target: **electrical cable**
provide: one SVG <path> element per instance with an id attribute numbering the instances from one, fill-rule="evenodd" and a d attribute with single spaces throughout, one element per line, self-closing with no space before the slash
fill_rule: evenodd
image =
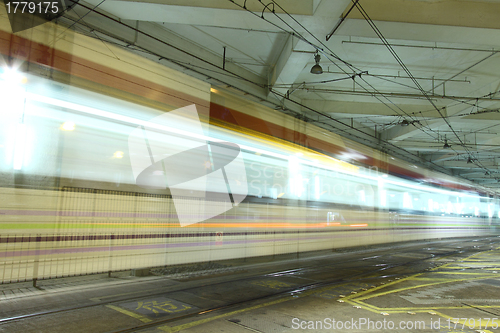
<path id="1" fill-rule="evenodd" d="M 398 55 L 391 46 L 389 42 L 385 38 L 378 28 L 363 8 L 359 2 L 354 2 L 354 0 L 350 0 L 353 1 L 361 14 L 368 23 L 372 29 L 396 60 L 406 73 L 411 79 L 415 85 L 427 99 L 431 105 L 435 108 L 447 125 L 451 130 L 460 143 L 469 154 L 472 155 L 469 149 L 465 147 L 464 143 L 449 122 L 443 115 L 441 111 L 434 103 L 428 95 L 426 91 L 422 88 L 418 81 L 414 78 L 412 74 Z M 486 170 L 489 170 L 482 165 L 478 160 L 477 165 Z M 492 54 L 482 60 L 483 61 L 495 54 Z M 464 71 L 452 77 L 453 78 L 457 76 Z"/>
<path id="2" fill-rule="evenodd" d="M 303 29 L 310 35 L 326 49 L 337 58 L 338 58 L 333 51 L 320 40 L 305 27 L 274 0 L 270 0 L 275 4 L 297 24 Z M 382 95 L 389 103 L 393 105 L 411 119 L 411 116 L 387 97 Z M 380 93 L 376 88 L 361 77 L 361 74 L 358 74 L 363 82 L 371 88 L 378 93 Z M 351 69 L 358 71 L 358 73 L 362 72 L 360 69 L 346 62 L 343 63 L 347 64 Z M 296 32 L 296 30 L 274 13 L 278 18 L 290 28 Z M 372 96 L 374 97 L 392 110 L 396 111 L 376 96 Z M 339 65 L 330 59 L 329 59 L 332 63 L 342 71 L 347 74 Z M 366 88 L 354 80 L 354 82 L 367 92 L 370 92 Z M 318 47 L 314 47 L 319 51 L 325 52 L 323 51 L 325 50 Z M 353 0 L 354 5 L 358 5 L 358 1 Z M 435 139 L 436 137 L 428 133 L 427 134 Z M 418 120 L 412 119 L 415 124 Z M 421 129 L 420 130 L 426 133 L 427 132 Z M 308 44 L 313 45 L 312 42 Z M 261 0 L 258 1 L 262 3 Z"/>
<path id="3" fill-rule="evenodd" d="M 472 153 L 464 145 L 464 143 L 451 125 L 441 111 L 433 102 L 429 97 L 425 91 L 396 53 L 368 15 L 364 10 L 361 5 L 358 1 L 352 0 L 353 6 L 357 6 L 358 9 L 377 35 L 379 37 L 389 50 L 390 52 L 414 83 L 424 96 L 431 104 L 452 131 L 462 146 L 465 148 L 470 155 Z M 291 17 L 300 26 L 322 45 L 328 49 L 333 55 L 334 53 L 306 28 L 283 8 L 274 0 L 270 0 L 275 4 L 283 11 Z M 465 70 L 448 79 L 449 80 L 454 78 L 464 72 Z M 481 62 L 487 59 L 493 55 L 492 54 L 480 61 Z M 373 88 L 366 80 L 362 80 L 367 84 Z M 342 70 L 334 61 L 333 63 Z M 429 128 L 432 132 L 436 132 L 435 131 Z M 401 111 L 405 111 L 398 107 Z M 444 84 L 445 81 L 440 84 Z"/>
<path id="4" fill-rule="evenodd" d="M 241 79 L 254 84 L 259 85 L 261 84 L 259 84 L 250 80 L 240 76 L 241 75 L 234 74 L 233 78 Z M 122 22 L 118 21 L 115 20 L 115 22 L 122 24 L 135 31 L 143 34 L 147 35 L 149 35 L 138 29 L 136 29 L 127 25 Z M 168 60 L 179 65 L 183 65 L 183 67 L 188 66 L 193 66 L 195 65 L 189 64 L 180 64 L 180 62 L 173 59 L 166 59 Z M 334 120 L 335 119 L 329 116 L 313 110 L 314 111 L 330 120 Z M 176 47 L 172 45 L 166 44 L 173 48 L 184 53 L 186 53 L 187 52 L 183 50 Z M 327 57 L 328 59 L 343 71 L 347 74 L 350 74 L 346 72 L 338 65 L 338 64 Z M 355 68 L 352 65 L 340 59 L 341 62 L 351 68 Z M 355 137 L 357 136 L 352 134 L 352 133 L 341 130 L 343 132 L 349 135 L 349 136 L 353 136 Z M 207 61 L 203 61 L 210 65 L 218 68 L 219 70 L 218 66 L 211 63 Z M 302 35 L 294 33 L 291 33 L 291 35 L 297 37 Z M 334 126 L 330 124 L 327 126 L 330 126 L 336 130 L 340 130 Z M 403 150 L 406 154 L 415 155 L 407 151 L 403 149 Z M 366 90 L 366 88 L 355 81 L 357 85 L 361 86 L 362 88 Z M 336 121 L 336 122 L 341 124 L 344 126 L 349 126 L 341 122 Z M 200 66 L 197 66 L 201 69 L 205 71 L 207 69 Z M 331 56 L 335 58 L 337 56 L 332 52 Z M 103 15 L 103 14 L 95 10 L 93 12 Z M 360 132 L 364 135 L 370 135 L 362 131 Z M 200 72 L 201 75 L 205 75 L 206 77 L 206 74 Z M 280 27 L 281 30 L 283 30 L 288 33 L 290 32 L 288 32 Z M 212 78 L 213 79 L 220 81 L 220 79 Z M 348 77 L 344 79 L 349 79 L 353 77 Z M 288 25 L 283 19 L 282 22 L 283 22 Z M 191 56 L 197 58 L 197 57 L 191 54 Z M 413 117 L 407 114 L 410 118 L 410 119 Z M 442 168 L 438 165 L 436 165 L 440 169 Z M 223 74 L 224 73 L 216 72 L 219 74 Z M 400 109 L 401 111 L 405 113 L 404 110 Z M 272 94 L 276 94 L 275 90 Z M 380 101 L 386 105 L 388 105 L 382 101 Z M 111 20 L 113 18 L 107 17 Z M 191 68 L 186 68 L 192 70 L 194 70 Z M 357 137 L 361 140 L 363 138 Z M 198 59 L 202 61 L 204 60 L 202 59 Z M 159 41 L 164 43 L 165 44 L 164 42 L 159 40 Z M 288 15 L 292 17 L 289 13 Z M 268 21 L 269 23 L 274 24 L 272 23 Z M 217 70 L 213 70 L 214 72 Z M 277 2 L 272 1 L 275 3 Z M 307 40 L 304 41 L 308 42 Z M 311 43 L 308 44 L 312 45 Z M 317 49 L 319 48 L 314 47 Z M 294 102 L 295 104 L 295 101 L 291 101 Z M 386 142 L 389 144 L 391 143 Z M 265 7 L 264 10 L 266 9 Z M 162 58 L 165 59 L 167 58 Z"/>

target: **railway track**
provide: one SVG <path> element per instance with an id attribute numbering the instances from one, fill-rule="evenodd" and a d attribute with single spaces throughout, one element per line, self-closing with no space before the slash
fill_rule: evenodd
<path id="1" fill-rule="evenodd" d="M 43 321 L 45 317 L 55 321 L 60 316 L 66 316 L 87 310 L 98 311 L 108 306 L 117 306 L 147 298 L 166 297 L 174 293 L 197 293 L 201 290 L 214 290 L 225 286 L 229 283 L 233 285 L 250 285 L 254 280 L 292 278 L 303 283 L 295 283 L 291 286 L 282 288 L 264 293 L 256 293 L 256 297 L 246 297 L 224 302 L 213 302 L 210 306 L 197 307 L 196 311 L 191 311 L 153 320 L 122 328 L 110 329 L 106 332 L 135 332 L 158 326 L 216 315 L 232 311 L 243 307 L 281 299 L 293 296 L 297 297 L 308 292 L 353 281 L 360 282 L 373 283 L 391 278 L 398 278 L 423 271 L 434 267 L 432 261 L 447 257 L 464 256 L 490 249 L 492 245 L 500 242 L 498 238 L 489 237 L 476 241 L 470 240 L 466 241 L 460 240 L 426 243 L 424 248 L 421 243 L 399 249 L 396 257 L 393 249 L 385 249 L 377 251 L 369 251 L 370 256 L 366 256 L 367 250 L 353 254 L 357 259 L 339 257 L 334 259 L 327 265 L 317 266 L 324 259 L 311 259 L 312 263 L 301 267 L 274 271 L 261 274 L 248 274 L 232 279 L 221 281 L 204 282 L 191 286 L 185 287 L 179 286 L 172 290 L 160 289 L 153 292 L 147 292 L 132 296 L 117 297 L 104 301 L 100 301 L 90 304 L 71 306 L 19 315 L 13 315 L 0 319 L 0 328 L 8 328 L 30 321 Z M 410 259 L 404 257 L 419 254 L 420 258 Z M 313 279 L 325 275 L 333 277 Z M 439 247 L 448 249 L 440 252 Z M 345 255 L 352 258 L 352 252 Z"/>

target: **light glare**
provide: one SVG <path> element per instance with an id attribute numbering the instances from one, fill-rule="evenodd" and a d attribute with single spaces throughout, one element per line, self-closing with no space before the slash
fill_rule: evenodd
<path id="1" fill-rule="evenodd" d="M 2 74 L 0 74 L 0 78 L 5 81 L 9 84 L 23 84 L 27 82 L 27 78 L 15 69 L 11 68 L 5 68 Z"/>
<path id="2" fill-rule="evenodd" d="M 75 128 L 75 123 L 70 121 L 63 123 L 62 127 L 61 128 L 66 131 L 73 131 Z"/>
<path id="3" fill-rule="evenodd" d="M 124 154 L 124 152 L 120 151 L 116 151 L 113 155 L 114 158 L 119 158 L 119 159 L 123 158 Z"/>

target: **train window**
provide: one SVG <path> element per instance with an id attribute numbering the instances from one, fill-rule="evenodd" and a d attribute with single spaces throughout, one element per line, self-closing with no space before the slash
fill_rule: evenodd
<path id="1" fill-rule="evenodd" d="M 335 212 L 328 212 L 327 215 L 327 222 L 337 222 L 344 223 L 346 222 L 344 218 L 341 213 Z"/>
<path id="2" fill-rule="evenodd" d="M 327 222 L 331 222 L 335 220 L 335 216 L 334 213 L 330 212 L 328 212 L 327 215 Z"/>

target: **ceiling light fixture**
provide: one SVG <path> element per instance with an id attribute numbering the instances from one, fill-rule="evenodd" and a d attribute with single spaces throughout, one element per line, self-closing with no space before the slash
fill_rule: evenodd
<path id="1" fill-rule="evenodd" d="M 451 145 L 448 144 L 447 139 L 445 139 L 445 142 L 443 146 L 443 149 L 447 149 L 451 148 Z"/>
<path id="2" fill-rule="evenodd" d="M 467 162 L 467 164 L 469 164 L 473 163 L 473 161 L 469 155 Z"/>
<path id="3" fill-rule="evenodd" d="M 315 74 L 321 74 L 323 73 L 323 69 L 322 68 L 319 64 L 321 58 L 317 51 L 315 55 L 315 60 L 316 64 L 311 68 L 310 73 Z"/>

